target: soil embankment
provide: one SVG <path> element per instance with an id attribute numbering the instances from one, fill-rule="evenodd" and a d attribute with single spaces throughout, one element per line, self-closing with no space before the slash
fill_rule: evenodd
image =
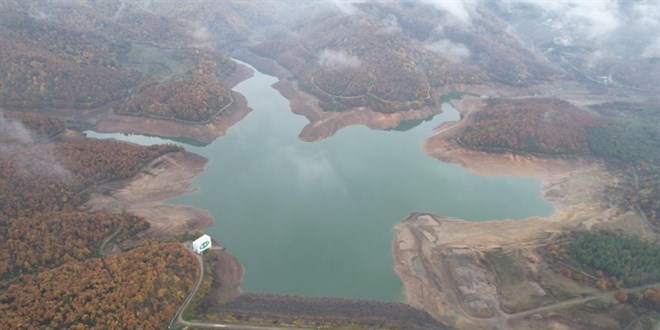
<path id="1" fill-rule="evenodd" d="M 200 306 L 212 306 L 217 304 L 218 302 L 223 303 L 231 300 L 241 295 L 240 284 L 243 278 L 244 270 L 242 266 L 235 257 L 222 248 L 214 248 L 208 256 L 209 265 L 213 268 L 213 284 L 211 288 L 200 304 Z"/>
<path id="2" fill-rule="evenodd" d="M 202 172 L 208 160 L 201 156 L 183 151 L 164 155 L 158 158 L 146 166 L 133 178 L 125 181 L 108 183 L 100 186 L 95 192 L 91 194 L 90 199 L 83 207 L 93 211 L 106 210 L 112 212 L 128 212 L 145 218 L 152 225 L 145 235 L 152 237 L 164 237 L 174 235 L 186 231 L 193 231 L 202 229 L 212 224 L 213 220 L 207 211 L 194 208 L 189 206 L 163 204 L 164 200 L 190 192 L 189 186 L 195 176 Z"/>

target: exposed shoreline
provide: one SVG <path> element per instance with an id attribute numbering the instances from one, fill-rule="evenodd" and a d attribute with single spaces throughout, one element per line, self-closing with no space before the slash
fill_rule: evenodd
<path id="1" fill-rule="evenodd" d="M 191 192 L 190 184 L 204 169 L 209 160 L 197 154 L 182 151 L 161 156 L 147 165 L 134 178 L 105 184 L 98 187 L 83 207 L 92 211 L 106 210 L 116 212 L 128 212 L 145 218 L 151 225 L 150 229 L 140 235 L 146 237 L 169 237 L 182 232 L 201 230 L 213 224 L 213 219 L 208 211 L 185 205 L 176 205 L 164 204 L 165 200 Z M 104 115 L 100 115 L 95 130 L 104 133 L 125 133 L 148 134 L 172 137 L 185 137 L 208 143 L 225 134 L 226 130 L 240 121 L 251 111 L 244 96 L 234 92 L 234 103 L 206 125 L 190 125 L 173 121 L 141 117 L 117 115 L 109 106 Z M 231 88 L 252 76 L 254 72 L 246 66 L 238 64 L 236 72 L 226 80 Z"/>
<path id="2" fill-rule="evenodd" d="M 164 204 L 165 200 L 194 191 L 188 188 L 195 177 L 203 171 L 208 160 L 196 154 L 183 151 L 163 155 L 144 167 L 136 176 L 128 180 L 103 184 L 97 188 L 83 208 L 93 211 L 99 211 L 104 210 L 117 213 L 126 212 L 143 217 L 151 224 L 150 229 L 140 235 L 144 237 L 169 237 L 182 232 L 201 230 L 213 224 L 213 219 L 208 211 L 184 205 L 176 205 Z"/>
<path id="3" fill-rule="evenodd" d="M 282 96 L 288 100 L 292 112 L 306 117 L 310 123 L 303 128 L 298 137 L 304 141 L 313 142 L 325 139 L 333 135 L 342 128 L 353 125 L 364 125 L 372 129 L 380 130 L 396 128 L 403 121 L 424 119 L 442 112 L 439 100 L 434 96 L 437 106 L 426 106 L 421 109 L 404 111 L 389 114 L 371 110 L 365 107 L 360 107 L 340 112 L 331 112 L 323 111 L 318 104 L 318 100 L 313 96 L 299 89 L 296 83 L 292 80 L 288 71 L 273 60 L 255 54 L 248 51 L 243 51 L 236 54 L 236 57 L 249 63 L 259 70 L 280 79 L 273 86 Z M 436 95 L 436 91 L 432 91 L 432 95 Z"/>
<path id="4" fill-rule="evenodd" d="M 106 210 L 117 212 L 127 212 L 143 217 L 151 224 L 151 228 L 141 235 L 147 237 L 166 237 L 187 231 L 197 231 L 212 225 L 213 219 L 208 211 L 190 206 L 165 204 L 164 201 L 193 191 L 189 187 L 195 177 L 203 171 L 208 161 L 205 157 L 189 152 L 182 152 L 163 155 L 144 167 L 139 174 L 130 179 L 102 185 L 90 196 L 90 200 L 82 207 L 93 211 Z M 128 133 L 191 138 L 204 143 L 211 143 L 217 138 L 224 135 L 228 129 L 243 119 L 252 109 L 248 107 L 246 97 L 233 91 L 234 103 L 207 124 L 201 125 L 191 125 L 174 121 L 141 117 L 117 115 L 110 108 L 105 110 L 105 116 L 101 116 L 95 130 L 102 133 Z M 226 80 L 231 89 L 255 73 L 246 66 L 237 64 L 237 70 Z"/>

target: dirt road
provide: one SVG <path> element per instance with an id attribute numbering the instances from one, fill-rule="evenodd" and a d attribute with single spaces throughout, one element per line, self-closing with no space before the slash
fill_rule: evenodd
<path id="1" fill-rule="evenodd" d="M 604 292 L 604 293 L 582 298 L 575 298 L 549 305 L 540 307 L 525 311 L 515 313 L 511 314 L 504 314 L 504 317 L 508 320 L 515 319 L 542 312 L 556 309 L 565 307 L 576 304 L 584 303 L 593 300 L 610 297 L 614 294 L 611 292 Z M 644 289 L 660 285 L 660 283 L 656 283 L 620 290 L 627 293 L 635 292 L 644 290 Z"/>

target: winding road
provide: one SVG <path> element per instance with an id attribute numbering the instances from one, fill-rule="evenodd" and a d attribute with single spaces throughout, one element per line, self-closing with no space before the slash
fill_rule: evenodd
<path id="1" fill-rule="evenodd" d="M 173 325 L 178 324 L 187 327 L 201 328 L 220 329 L 256 330 L 307 330 L 310 328 L 275 327 L 271 326 L 264 326 L 240 324 L 212 323 L 214 322 L 187 321 L 183 319 L 183 315 L 201 285 L 204 274 L 204 262 L 201 254 L 198 254 L 191 251 L 188 244 L 183 243 L 184 247 L 197 259 L 200 269 L 200 274 L 192 290 L 171 321 L 167 329 L 176 329 Z M 217 249 L 217 247 L 213 247 L 212 249 Z"/>

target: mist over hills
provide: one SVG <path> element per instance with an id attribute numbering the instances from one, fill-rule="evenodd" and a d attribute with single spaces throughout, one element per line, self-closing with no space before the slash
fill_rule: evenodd
<path id="1" fill-rule="evenodd" d="M 553 5 L 531 1 L 471 3 L 461 2 L 410 1 L 406 2 L 344 1 L 312 3 L 292 1 L 272 2 L 190 2 L 182 3 L 150 1 L 50 1 L 38 2 L 4 1 L 3 38 L 10 47 L 6 47 L 3 105 L 27 107 L 42 105 L 90 107 L 126 96 L 130 87 L 133 93 L 149 75 L 122 63 L 134 45 L 146 44 L 160 48 L 191 48 L 231 52 L 240 48 L 248 48 L 259 54 L 276 60 L 290 71 L 303 89 L 319 98 L 323 109 L 335 111 L 365 106 L 385 113 L 420 107 L 428 102 L 429 90 L 479 84 L 529 87 L 555 80 L 587 79 L 604 86 L 654 91 L 660 87 L 660 43 L 654 33 L 658 30 L 657 3 L 647 1 L 587 4 L 577 1 Z M 15 51 L 25 54 L 28 47 L 43 61 L 33 61 L 32 71 L 6 76 L 13 70 L 7 62 L 17 62 Z M 95 91 L 89 82 L 92 74 L 84 70 L 105 74 L 108 86 Z M 54 33 L 64 40 L 50 46 L 34 45 L 36 40 L 55 42 L 58 38 L 49 38 L 43 33 Z M 19 76 L 34 76 L 33 86 L 15 79 Z M 202 115 L 176 116 L 176 108 L 168 118 L 206 118 Z M 187 69 L 166 68 L 184 73 L 193 68 L 189 64 Z M 62 50 L 63 43 L 78 50 Z M 80 79 L 60 79 L 65 74 Z M 28 25 L 33 32 L 25 35 Z"/>
<path id="2" fill-rule="evenodd" d="M 577 250 L 600 251 L 606 241 L 648 252 L 647 260 L 657 260 L 660 220 L 660 3 L 656 0 L 624 1 L 536 1 L 346 0 L 318 1 L 0 0 L 0 260 L 0 328 L 36 327 L 75 328 L 164 328 L 175 316 L 199 277 L 204 298 L 195 299 L 187 311 L 207 310 L 228 323 L 255 319 L 263 324 L 354 329 L 356 324 L 386 328 L 462 326 L 493 328 L 515 324 L 524 329 L 546 322 L 573 328 L 621 328 L 627 324 L 651 324 L 660 312 L 660 288 L 618 293 L 618 299 L 588 301 L 573 310 L 549 308 L 609 294 L 594 290 L 650 282 L 644 273 L 624 278 L 634 267 L 630 251 L 610 248 L 606 268 Z M 446 101 L 457 109 L 457 121 L 443 123 L 421 146 L 426 155 L 464 167 L 468 172 L 541 177 L 541 194 L 559 210 L 547 218 L 479 223 L 415 212 L 397 226 L 391 250 L 409 304 L 249 293 L 228 306 L 223 302 L 240 296 L 241 261 L 216 249 L 202 278 L 196 261 L 180 242 L 199 234 L 186 232 L 206 227 L 214 221 L 207 210 L 159 203 L 162 198 L 192 191 L 187 187 L 208 161 L 175 145 L 142 146 L 109 139 L 93 139 L 84 135 L 86 130 L 155 136 L 194 142 L 203 149 L 247 116 L 256 102 L 232 89 L 253 74 L 239 59 L 267 74 L 285 110 L 302 116 L 297 143 L 308 147 L 350 125 L 363 125 L 397 135 L 442 113 Z M 287 117 L 272 117 L 257 132 L 271 150 L 294 150 L 274 143 L 266 128 L 282 124 Z M 294 155 L 293 164 L 322 159 L 324 169 L 332 163 L 321 152 L 308 159 Z M 581 241 L 580 246 L 571 245 L 583 230 L 608 230 Z M 364 173 L 375 174 L 390 161 L 364 165 Z M 236 148 L 246 155 L 256 151 L 240 146 Z M 627 236 L 639 236 L 645 243 L 628 240 Z M 246 209 L 257 203 L 246 197 Z M 471 187 L 454 195 L 470 195 Z M 134 198 L 141 205 L 129 209 Z M 611 261 L 621 253 L 625 261 Z"/>

